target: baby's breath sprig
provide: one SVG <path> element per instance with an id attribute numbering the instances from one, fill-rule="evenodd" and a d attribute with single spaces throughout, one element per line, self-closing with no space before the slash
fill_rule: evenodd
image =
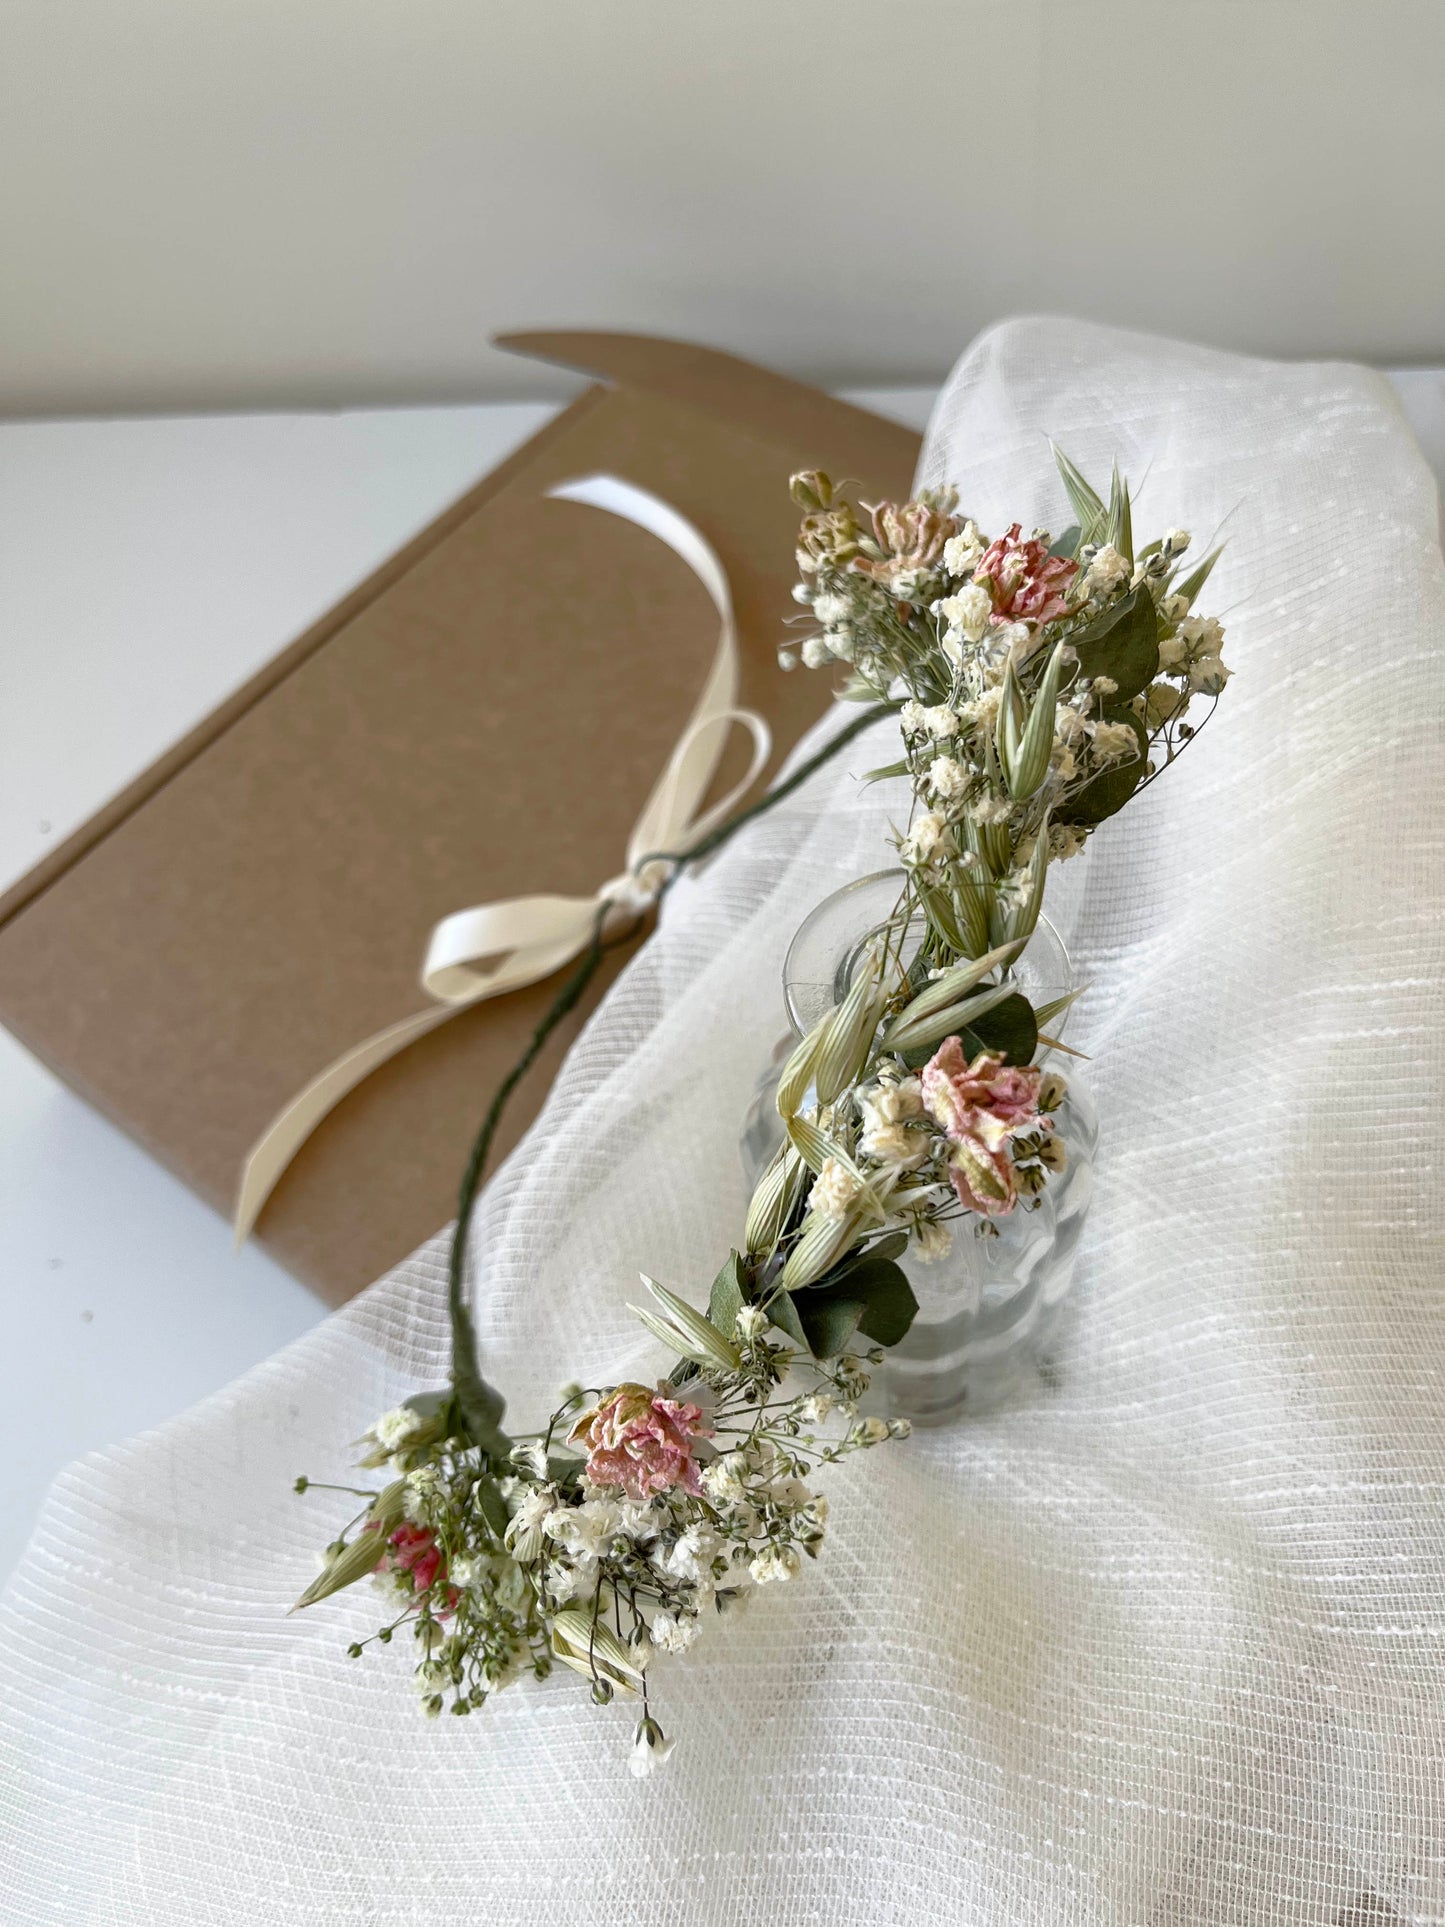
<path id="1" fill-rule="evenodd" d="M 623 1384 L 594 1395 L 568 1393 L 539 1436 L 512 1446 L 510 1471 L 496 1478 L 484 1453 L 454 1428 L 455 1407 L 418 1398 L 382 1416 L 363 1439 L 366 1463 L 382 1462 L 397 1475 L 331 1552 L 326 1568 L 298 1603 L 309 1605 L 371 1572 L 394 1607 L 378 1632 L 348 1648 L 353 1657 L 409 1628 L 416 1650 L 414 1672 L 426 1713 L 468 1714 L 525 1673 L 542 1678 L 558 1662 L 584 1675 L 598 1704 L 629 1697 L 640 1705 L 633 1769 L 650 1771 L 671 1749 L 651 1711 L 649 1668 L 655 1656 L 688 1651 L 709 1616 L 739 1607 L 754 1587 L 794 1578 L 823 1545 L 828 1504 L 805 1481 L 818 1466 L 907 1433 L 907 1421 L 858 1416 L 878 1349 L 863 1357 L 850 1353 L 816 1369 L 807 1392 L 788 1386 L 794 1358 L 757 1305 L 739 1303 L 727 1331 L 655 1282 L 644 1281 L 659 1311 L 648 1315 L 659 1336 L 693 1362 L 682 1386 Z"/>

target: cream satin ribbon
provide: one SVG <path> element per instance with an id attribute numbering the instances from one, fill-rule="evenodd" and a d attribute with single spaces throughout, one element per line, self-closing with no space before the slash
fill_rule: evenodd
<path id="1" fill-rule="evenodd" d="M 453 913 L 433 928 L 420 979 L 434 1006 L 393 1024 L 337 1058 L 285 1107 L 264 1131 L 245 1161 L 235 1215 L 236 1242 L 243 1242 L 291 1159 L 329 1111 L 375 1069 L 418 1039 L 476 1003 L 537 982 L 577 957 L 590 941 L 600 911 L 615 905 L 619 915 L 635 914 L 656 900 L 670 866 L 644 860 L 660 852 L 683 852 L 719 823 L 752 785 L 769 759 L 772 737 L 763 717 L 735 706 L 739 669 L 736 629 L 728 580 L 716 553 L 696 528 L 663 500 L 614 476 L 598 473 L 551 489 L 549 496 L 601 508 L 651 532 L 683 560 L 706 588 L 719 616 L 719 634 L 710 671 L 691 716 L 630 835 L 625 870 L 588 897 L 531 896 L 500 901 Z M 709 810 L 700 809 L 734 723 L 748 729 L 754 747 L 746 776 Z"/>

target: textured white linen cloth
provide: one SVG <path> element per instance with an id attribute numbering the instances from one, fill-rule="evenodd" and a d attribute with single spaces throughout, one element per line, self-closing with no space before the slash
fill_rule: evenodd
<path id="1" fill-rule="evenodd" d="M 1333 1927 L 1445 1921 L 1445 1311 L 1440 1174 L 1445 590 L 1433 484 L 1382 380 L 1355 367 L 1272 365 L 1077 324 L 1026 320 L 983 336 L 954 372 L 928 433 L 922 480 L 953 480 L 984 527 L 1064 521 L 1044 434 L 1099 477 L 1114 459 L 1143 486 L 1138 523 L 1232 533 L 1205 605 L 1226 615 L 1235 682 L 1190 754 L 1056 876 L 1051 902 L 1090 989 L 1076 1017 L 1104 1127 L 1076 1310 L 1050 1380 L 999 1414 L 881 1449 L 832 1472 L 830 1538 L 820 1562 L 657 1671 L 658 1711 L 678 1750 L 648 1782 L 627 1775 L 628 1712 L 593 1708 L 573 1675 L 511 1690 L 470 1720 L 422 1720 L 401 1646 L 344 1657 L 377 1617 L 366 1587 L 294 1618 L 284 1615 L 336 1520 L 331 1494 L 291 1495 L 292 1476 L 346 1477 L 344 1444 L 396 1398 L 445 1375 L 441 1239 L 302 1341 L 170 1426 L 76 1465 L 59 1480 L 0 1618 L 0 1918 L 19 1923 L 758 1923 Z M 474 1242 L 484 1366 L 525 1421 L 574 1373 L 594 1383 L 662 1365 L 624 1307 L 640 1267 L 700 1297 L 742 1213 L 737 1123 L 775 1034 L 780 957 L 799 918 L 836 884 L 885 862 L 885 794 L 852 780 L 887 752 L 871 738 L 674 893 L 664 922 L 575 1049 L 525 1150 L 492 1183 Z"/>

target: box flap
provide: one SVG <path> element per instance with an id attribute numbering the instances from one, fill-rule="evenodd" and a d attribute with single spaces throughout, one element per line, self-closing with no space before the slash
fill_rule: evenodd
<path id="1" fill-rule="evenodd" d="M 916 460 L 919 439 L 915 432 L 806 385 L 726 353 L 687 342 L 628 333 L 581 331 L 524 331 L 495 336 L 495 346 L 596 376 L 610 383 L 659 394 L 738 423 L 745 422 L 774 440 L 806 442 L 826 425 L 829 446 L 848 458 L 853 450 L 907 466 Z"/>

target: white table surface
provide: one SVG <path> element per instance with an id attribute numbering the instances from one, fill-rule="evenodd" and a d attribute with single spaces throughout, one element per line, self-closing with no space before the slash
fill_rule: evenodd
<path id="1" fill-rule="evenodd" d="M 436 409 L 0 425 L 0 890 L 8 886 L 244 679 L 553 414 L 552 405 L 501 404 Z M 0 1032 L 0 1307 L 11 1380 L 0 1414 L 0 1461 L 8 1468 L 0 1514 L 0 1576 L 14 1566 L 50 1478 L 69 1459 L 163 1421 L 310 1328 L 325 1307 L 255 1247 L 233 1256 L 228 1226 Z M 1445 476 L 1445 369 L 1391 376 L 1437 475 Z M 853 398 L 921 428 L 932 390 L 856 391 Z"/>

